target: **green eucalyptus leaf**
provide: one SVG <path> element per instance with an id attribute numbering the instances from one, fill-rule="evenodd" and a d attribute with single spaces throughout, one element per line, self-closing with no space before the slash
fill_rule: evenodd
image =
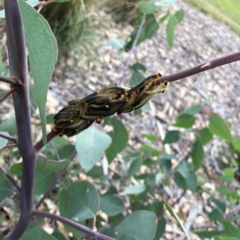
<path id="1" fill-rule="evenodd" d="M 240 152 L 240 138 L 236 139 L 238 140 L 232 141 L 232 143 L 233 147 L 238 151 Z"/>
<path id="2" fill-rule="evenodd" d="M 176 142 L 178 142 L 180 138 L 180 131 L 176 130 L 171 130 L 167 131 L 167 132 L 164 139 L 163 144 L 168 144 Z"/>
<path id="3" fill-rule="evenodd" d="M 15 135 L 17 134 L 17 130 L 15 117 L 11 118 L 10 118 L 6 121 L 0 125 L 0 131 L 3 132 L 8 132 L 10 136 L 11 135 Z"/>
<path id="4" fill-rule="evenodd" d="M 30 229 L 26 231 L 22 237 L 21 236 L 21 240 L 28 240 L 37 239 L 41 240 L 39 239 L 50 240 L 57 240 L 56 238 L 49 234 L 40 227 L 38 226 L 35 227 Z"/>
<path id="5" fill-rule="evenodd" d="M 133 86 L 138 84 L 144 80 L 146 78 L 138 72 L 133 72 L 131 77 L 129 85 L 130 83 L 131 87 L 133 84 Z"/>
<path id="6" fill-rule="evenodd" d="M 184 128 L 190 128 L 194 125 L 195 121 L 195 117 L 194 116 L 190 114 L 183 113 L 179 115 L 178 116 L 176 119 L 176 124 L 175 122 L 174 126 Z"/>
<path id="7" fill-rule="evenodd" d="M 100 198 L 100 210 L 104 212 L 109 216 L 114 216 L 123 212 L 125 208 L 124 209 L 124 204 L 123 200 L 116 196 L 112 195 L 105 195 Z"/>
<path id="8" fill-rule="evenodd" d="M 142 64 L 138 62 L 136 63 L 135 63 L 129 67 L 131 69 L 135 72 L 141 72 L 139 71 L 146 72 L 147 69 L 146 69 L 145 65 Z"/>
<path id="9" fill-rule="evenodd" d="M 116 239 L 119 240 L 137 240 L 135 239 L 142 240 L 150 240 L 154 239 L 155 232 L 157 227 L 157 220 L 156 216 L 153 212 L 142 210 L 133 213 L 123 220 L 115 229 Z"/>
<path id="10" fill-rule="evenodd" d="M 174 33 L 175 27 L 177 24 L 177 20 L 175 16 L 173 15 L 169 18 L 166 29 L 167 41 L 169 47 L 171 48 L 173 47 L 174 37 Z"/>
<path id="11" fill-rule="evenodd" d="M 177 2 L 177 0 L 163 0 L 159 1 L 153 3 L 157 6 L 168 6 L 173 4 Z"/>
<path id="12" fill-rule="evenodd" d="M 199 113 L 203 106 L 202 104 L 197 104 L 195 105 L 194 105 L 186 109 L 183 113 L 190 114 L 190 115 L 194 115 L 198 113 Z"/>
<path id="13" fill-rule="evenodd" d="M 125 44 L 127 43 L 125 41 L 120 39 L 117 39 L 113 38 L 115 39 L 111 39 L 104 45 L 108 46 L 115 47 L 113 48 L 123 49 Z"/>
<path id="14" fill-rule="evenodd" d="M 109 147 L 111 143 L 111 139 L 108 134 L 104 133 L 93 127 L 91 127 L 87 129 L 78 134 L 76 138 L 76 149 L 78 153 L 78 155 L 79 161 L 82 167 L 86 172 L 93 168 L 93 167 L 97 161 L 99 161 L 103 154 L 105 150 Z"/>
<path id="15" fill-rule="evenodd" d="M 223 139 L 230 141 L 232 141 L 232 138 L 230 130 L 228 125 L 221 117 L 216 115 L 212 115 L 210 118 L 210 121 L 209 128 L 212 133 L 218 136 Z"/>
<path id="16" fill-rule="evenodd" d="M 182 222 L 179 218 L 178 216 L 167 202 L 166 200 L 162 199 L 166 208 L 171 215 L 171 216 L 175 218 L 175 219 L 178 223 L 185 234 L 188 240 L 190 240 L 190 238 Z"/>
<path id="17" fill-rule="evenodd" d="M 202 145 L 200 141 L 198 139 L 193 145 L 192 152 L 191 150 L 191 155 L 193 162 L 194 167 L 194 171 L 198 170 L 200 167 L 204 158 L 204 150 Z"/>
<path id="18" fill-rule="evenodd" d="M 123 192 L 120 193 L 120 195 L 124 195 L 139 194 L 145 191 L 146 189 L 146 185 L 144 184 L 141 184 L 137 185 L 131 185 L 125 188 Z"/>
<path id="19" fill-rule="evenodd" d="M 185 161 L 183 161 L 179 163 L 174 174 L 174 179 L 176 183 L 178 186 L 183 188 L 184 189 L 190 189 L 193 193 L 196 191 L 197 185 L 197 178 L 195 172 L 194 174 L 193 164 Z"/>
<path id="20" fill-rule="evenodd" d="M 10 182 L 9 182 L 1 171 L 0 172 L 0 203 L 11 194 L 12 190 Z"/>
<path id="21" fill-rule="evenodd" d="M 117 119 L 118 118 L 112 117 L 109 122 L 113 127 L 113 130 L 107 133 L 112 139 L 112 142 L 108 149 L 106 151 L 106 155 L 109 162 L 112 162 L 113 160 L 119 152 L 120 152 L 126 147 L 128 139 L 128 134 L 126 129 L 122 122 Z"/>
<path id="22" fill-rule="evenodd" d="M 57 176 L 55 172 L 51 172 L 43 170 L 44 171 L 37 172 L 36 175 L 35 185 L 34 192 L 36 195 L 40 195 L 45 193 L 48 189 L 51 184 L 53 183 Z"/>
<path id="23" fill-rule="evenodd" d="M 213 135 L 210 131 L 209 128 L 204 128 L 200 130 L 198 134 L 199 134 L 199 139 L 203 146 L 204 145 L 205 145 L 211 141 L 213 137 Z"/>
<path id="24" fill-rule="evenodd" d="M 176 18 L 178 22 L 178 24 L 183 20 L 184 16 L 184 12 L 181 8 L 181 10 L 177 11 L 174 15 Z"/>
<path id="25" fill-rule="evenodd" d="M 165 231 L 166 226 L 166 222 L 165 218 L 160 218 L 162 219 L 158 220 L 158 223 L 156 231 L 154 238 L 154 240 L 158 240 L 161 239 L 161 238 Z"/>
<path id="26" fill-rule="evenodd" d="M 223 219 L 222 223 L 224 227 L 225 231 L 224 232 L 225 234 L 230 236 L 232 237 L 239 238 L 240 234 L 240 228 L 234 226 L 230 221 L 224 220 Z"/>
<path id="27" fill-rule="evenodd" d="M 59 207 L 61 216 L 62 216 L 78 221 L 83 221 L 90 218 L 94 218 L 95 217 L 98 210 L 100 201 L 99 196 L 96 189 L 95 188 L 92 184 L 86 181 L 83 181 L 79 182 L 75 182 L 70 185 L 65 191 L 65 189 L 60 192 L 59 199 Z"/>
<path id="28" fill-rule="evenodd" d="M 160 23 L 158 24 L 161 24 L 167 20 L 170 16 L 171 15 L 169 11 L 167 11 L 167 13 L 160 18 L 158 22 Z"/>
<path id="29" fill-rule="evenodd" d="M 55 38 L 48 23 L 37 11 L 22 0 L 18 0 L 19 5 L 24 27 L 25 33 L 28 49 L 29 60 L 32 74 L 34 82 L 37 99 L 41 120 L 42 125 L 43 139 L 46 143 L 46 118 L 45 114 L 47 94 L 49 84 L 57 59 L 57 43 Z"/>
<path id="30" fill-rule="evenodd" d="M 138 6 L 141 11 L 146 14 L 150 14 L 155 12 L 157 9 L 156 5 L 154 3 L 148 2 L 143 2 L 138 5 Z"/>

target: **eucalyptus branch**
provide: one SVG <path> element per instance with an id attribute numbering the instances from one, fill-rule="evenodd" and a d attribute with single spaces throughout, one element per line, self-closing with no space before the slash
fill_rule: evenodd
<path id="1" fill-rule="evenodd" d="M 17 139 L 13 137 L 8 135 L 1 132 L 0 133 L 0 137 L 1 137 L 10 141 L 16 144 L 17 144 Z"/>
<path id="2" fill-rule="evenodd" d="M 5 170 L 5 168 L 4 170 L 1 166 L 0 169 L 0 170 L 6 177 L 17 190 L 19 192 L 21 192 L 21 190 L 17 183 Z"/>
<path id="3" fill-rule="evenodd" d="M 19 83 L 16 79 L 12 78 L 4 77 L 5 76 L 0 76 L 0 81 L 8 83 L 14 85 L 18 85 Z"/>
<path id="4" fill-rule="evenodd" d="M 134 48 L 135 48 L 140 35 L 144 25 L 146 17 L 146 15 L 144 12 L 142 20 L 137 33 L 132 46 L 130 51 L 128 57 L 126 64 L 125 64 L 122 77 L 119 82 L 119 85 L 121 85 L 125 76 L 126 72 L 129 67 L 130 62 L 132 54 L 133 54 Z"/>
<path id="5" fill-rule="evenodd" d="M 46 198 L 54 188 L 61 178 L 62 176 L 65 172 L 68 166 L 67 166 L 63 168 L 59 171 L 59 172 L 55 180 L 54 181 L 47 190 L 43 196 L 35 206 L 35 209 L 38 209 L 42 203 L 43 203 Z M 72 155 L 69 160 L 71 161 L 69 162 L 73 161 L 74 157 L 75 158 L 77 154 L 76 150 Z"/>
<path id="6" fill-rule="evenodd" d="M 17 223 L 14 230 L 6 237 L 7 240 L 20 239 L 27 228 L 31 218 L 29 216 L 33 206 L 33 194 L 35 179 L 36 157 L 32 140 L 30 112 L 29 88 L 27 62 L 26 45 L 22 21 L 18 3 L 17 0 L 5 0 L 4 3 L 5 7 L 6 23 L 7 40 L 10 71 L 11 75 L 17 81 L 12 81 L 15 85 L 16 90 L 13 94 L 13 98 L 15 113 L 18 136 L 17 146 L 22 157 L 22 168 L 21 191 L 20 199 L 21 207 L 21 211 L 20 218 Z M 18 82 L 21 84 L 16 84 Z"/>
<path id="7" fill-rule="evenodd" d="M 176 81 L 189 76 L 194 75 L 201 72 L 218 67 L 224 65 L 240 60 L 240 52 L 236 52 L 236 53 L 229 54 L 225 56 L 218 58 L 217 58 L 213 60 L 199 65 L 195 67 L 172 74 L 161 78 L 161 81 L 166 81 L 171 82 Z"/>
<path id="8" fill-rule="evenodd" d="M 66 218 L 53 214 L 47 212 L 34 210 L 31 214 L 31 218 L 33 216 L 38 216 L 45 217 L 58 221 L 62 222 L 64 224 L 69 225 L 69 226 L 81 231 L 82 232 L 86 233 L 86 234 L 91 236 L 95 239 L 102 240 L 115 240 L 112 238 L 107 236 L 100 233 L 96 232 L 91 229 L 84 226 Z"/>

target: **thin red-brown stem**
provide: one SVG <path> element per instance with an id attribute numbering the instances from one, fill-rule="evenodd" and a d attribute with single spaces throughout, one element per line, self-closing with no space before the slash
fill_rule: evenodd
<path id="1" fill-rule="evenodd" d="M 0 101 L 1 102 L 5 99 L 11 94 L 15 91 L 17 90 L 14 88 L 13 88 L 1 98 Z"/>
<path id="2" fill-rule="evenodd" d="M 33 212 L 32 210 L 31 216 L 37 216 L 46 217 L 52 219 L 56 221 L 58 221 L 62 222 L 62 223 L 70 226 L 94 238 L 94 239 L 103 240 L 115 240 L 112 238 L 107 236 L 100 233 L 96 232 L 91 229 L 84 226 L 66 218 L 57 215 L 42 211 L 34 210 Z"/>

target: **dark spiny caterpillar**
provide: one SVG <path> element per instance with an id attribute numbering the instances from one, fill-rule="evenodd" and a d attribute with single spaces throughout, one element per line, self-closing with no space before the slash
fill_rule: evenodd
<path id="1" fill-rule="evenodd" d="M 60 111 L 55 115 L 54 128 L 51 130 L 54 131 L 59 132 L 59 136 L 65 135 L 69 137 L 77 134 L 87 128 L 95 121 L 100 124 L 105 117 L 118 113 L 118 114 L 130 112 L 141 107 L 151 98 L 157 93 L 163 93 L 164 89 L 168 87 L 168 82 L 161 82 L 161 74 L 158 73 L 150 76 L 137 85 L 131 88 L 122 88 L 115 85 L 111 85 L 103 87 L 100 91 L 94 92 L 82 99 L 78 99 L 68 102 L 68 106 L 66 106 Z"/>

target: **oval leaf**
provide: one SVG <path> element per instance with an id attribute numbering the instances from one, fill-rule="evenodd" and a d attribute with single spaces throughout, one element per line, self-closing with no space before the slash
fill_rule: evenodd
<path id="1" fill-rule="evenodd" d="M 182 223 L 182 222 L 174 211 L 171 207 L 165 200 L 166 199 L 162 199 L 166 208 L 171 215 L 171 216 L 175 218 L 175 219 L 178 223 L 185 234 L 188 240 L 190 240 L 190 238 L 183 224 Z"/>
<path id="2" fill-rule="evenodd" d="M 202 109 L 203 105 L 201 104 L 197 104 L 195 105 L 194 105 L 188 108 L 183 112 L 187 114 L 194 115 L 196 114 Z"/>
<path id="3" fill-rule="evenodd" d="M 180 137 L 180 132 L 176 130 L 170 130 L 172 131 L 168 131 L 165 136 L 163 143 L 164 144 L 172 143 L 177 142 L 179 141 Z"/>
<path id="4" fill-rule="evenodd" d="M 94 218 L 95 217 L 99 207 L 99 196 L 94 186 L 90 183 L 86 181 L 83 181 L 79 182 L 75 182 L 69 187 L 65 190 L 60 191 L 59 200 L 60 204 L 59 206 L 60 210 L 60 214 L 65 217 L 67 217 L 73 219 L 77 221 L 83 221 L 90 218 Z"/>
<path id="5" fill-rule="evenodd" d="M 131 185 L 125 188 L 123 192 L 119 194 L 121 195 L 125 195 L 129 194 L 127 195 L 134 194 L 139 194 L 145 191 L 146 189 L 146 185 L 144 184 L 141 184 L 137 185 Z"/>
<path id="6" fill-rule="evenodd" d="M 93 168 L 95 164 L 101 157 L 106 149 L 110 146 L 111 142 L 111 138 L 105 133 L 104 133 L 93 127 L 91 127 L 77 135 L 76 140 L 76 149 L 78 153 L 78 155 L 79 161 L 82 167 L 86 172 Z"/>
<path id="7" fill-rule="evenodd" d="M 112 139 L 112 143 L 108 149 L 106 151 L 106 155 L 109 162 L 113 162 L 111 161 L 116 157 L 117 153 L 121 152 L 126 146 L 127 144 L 128 138 L 128 134 L 126 129 L 122 122 L 117 119 L 118 118 L 113 117 L 111 118 L 110 118 L 109 122 L 113 127 L 113 131 L 107 133 L 109 134 Z"/>
<path id="8" fill-rule="evenodd" d="M 203 146 L 204 145 L 205 145 L 211 141 L 213 137 L 212 133 L 210 132 L 209 128 L 204 128 L 200 130 L 199 133 L 199 139 Z"/>
<path id="9" fill-rule="evenodd" d="M 176 123 L 173 125 L 175 126 L 183 128 L 190 128 L 194 125 L 195 119 L 195 117 L 194 116 L 190 114 L 183 113 L 179 115 L 176 119 Z"/>
<path id="10" fill-rule="evenodd" d="M 17 132 L 16 121 L 14 117 L 12 118 L 10 118 L 6 121 L 0 125 L 0 131 L 3 132 L 7 132 L 11 135 L 13 135 L 17 134 Z"/>
<path id="11" fill-rule="evenodd" d="M 200 167 L 202 162 L 204 158 L 204 150 L 202 145 L 200 141 L 197 140 L 194 144 L 192 150 L 191 154 L 193 162 L 194 167 L 194 171 L 195 171 Z"/>
<path id="12" fill-rule="evenodd" d="M 57 59 L 57 43 L 55 38 L 48 23 L 37 11 L 22 0 L 18 0 L 19 5 L 24 27 L 26 39 L 28 47 L 29 63 L 30 61 L 31 70 L 34 82 L 38 105 L 41 118 L 43 137 L 44 142 L 46 142 L 46 121 L 45 112 L 47 93 L 49 84 Z"/>
<path id="13" fill-rule="evenodd" d="M 8 180 L 7 180 L 2 172 L 0 172 L 0 203 L 7 197 L 11 194 L 12 188 L 11 190 L 11 185 Z"/>
<path id="14" fill-rule="evenodd" d="M 169 47 L 171 48 L 173 47 L 174 37 L 174 31 L 175 27 L 177 24 L 177 20 L 175 16 L 173 14 L 169 19 L 168 23 L 167 24 L 166 30 L 167 40 Z"/>
<path id="15" fill-rule="evenodd" d="M 124 205 L 123 201 L 119 197 L 112 195 L 104 195 L 106 196 L 102 196 L 100 200 L 100 210 L 104 212 L 109 216 L 114 216 L 124 211 Z"/>
<path id="16" fill-rule="evenodd" d="M 152 240 L 154 237 L 157 225 L 157 220 L 156 216 L 153 212 L 142 210 L 141 211 L 137 211 L 130 215 L 121 222 L 115 229 L 115 233 L 117 237 L 117 239 L 126 240 Z"/>
<path id="17" fill-rule="evenodd" d="M 157 9 L 156 5 L 154 3 L 148 2 L 144 2 L 139 4 L 139 8 L 143 13 L 148 14 L 154 13 Z"/>
<path id="18" fill-rule="evenodd" d="M 221 117 L 216 115 L 212 115 L 210 118 L 210 121 L 209 128 L 212 133 L 226 140 L 231 141 L 232 139 L 231 133 L 228 125 Z"/>
<path id="19" fill-rule="evenodd" d="M 232 144 L 235 149 L 240 152 L 240 138 L 232 142 Z"/>
<path id="20" fill-rule="evenodd" d="M 45 193 L 49 187 L 53 182 L 56 178 L 56 174 L 55 172 L 41 171 L 36 173 L 36 178 L 34 192 L 36 195 L 40 195 Z"/>

